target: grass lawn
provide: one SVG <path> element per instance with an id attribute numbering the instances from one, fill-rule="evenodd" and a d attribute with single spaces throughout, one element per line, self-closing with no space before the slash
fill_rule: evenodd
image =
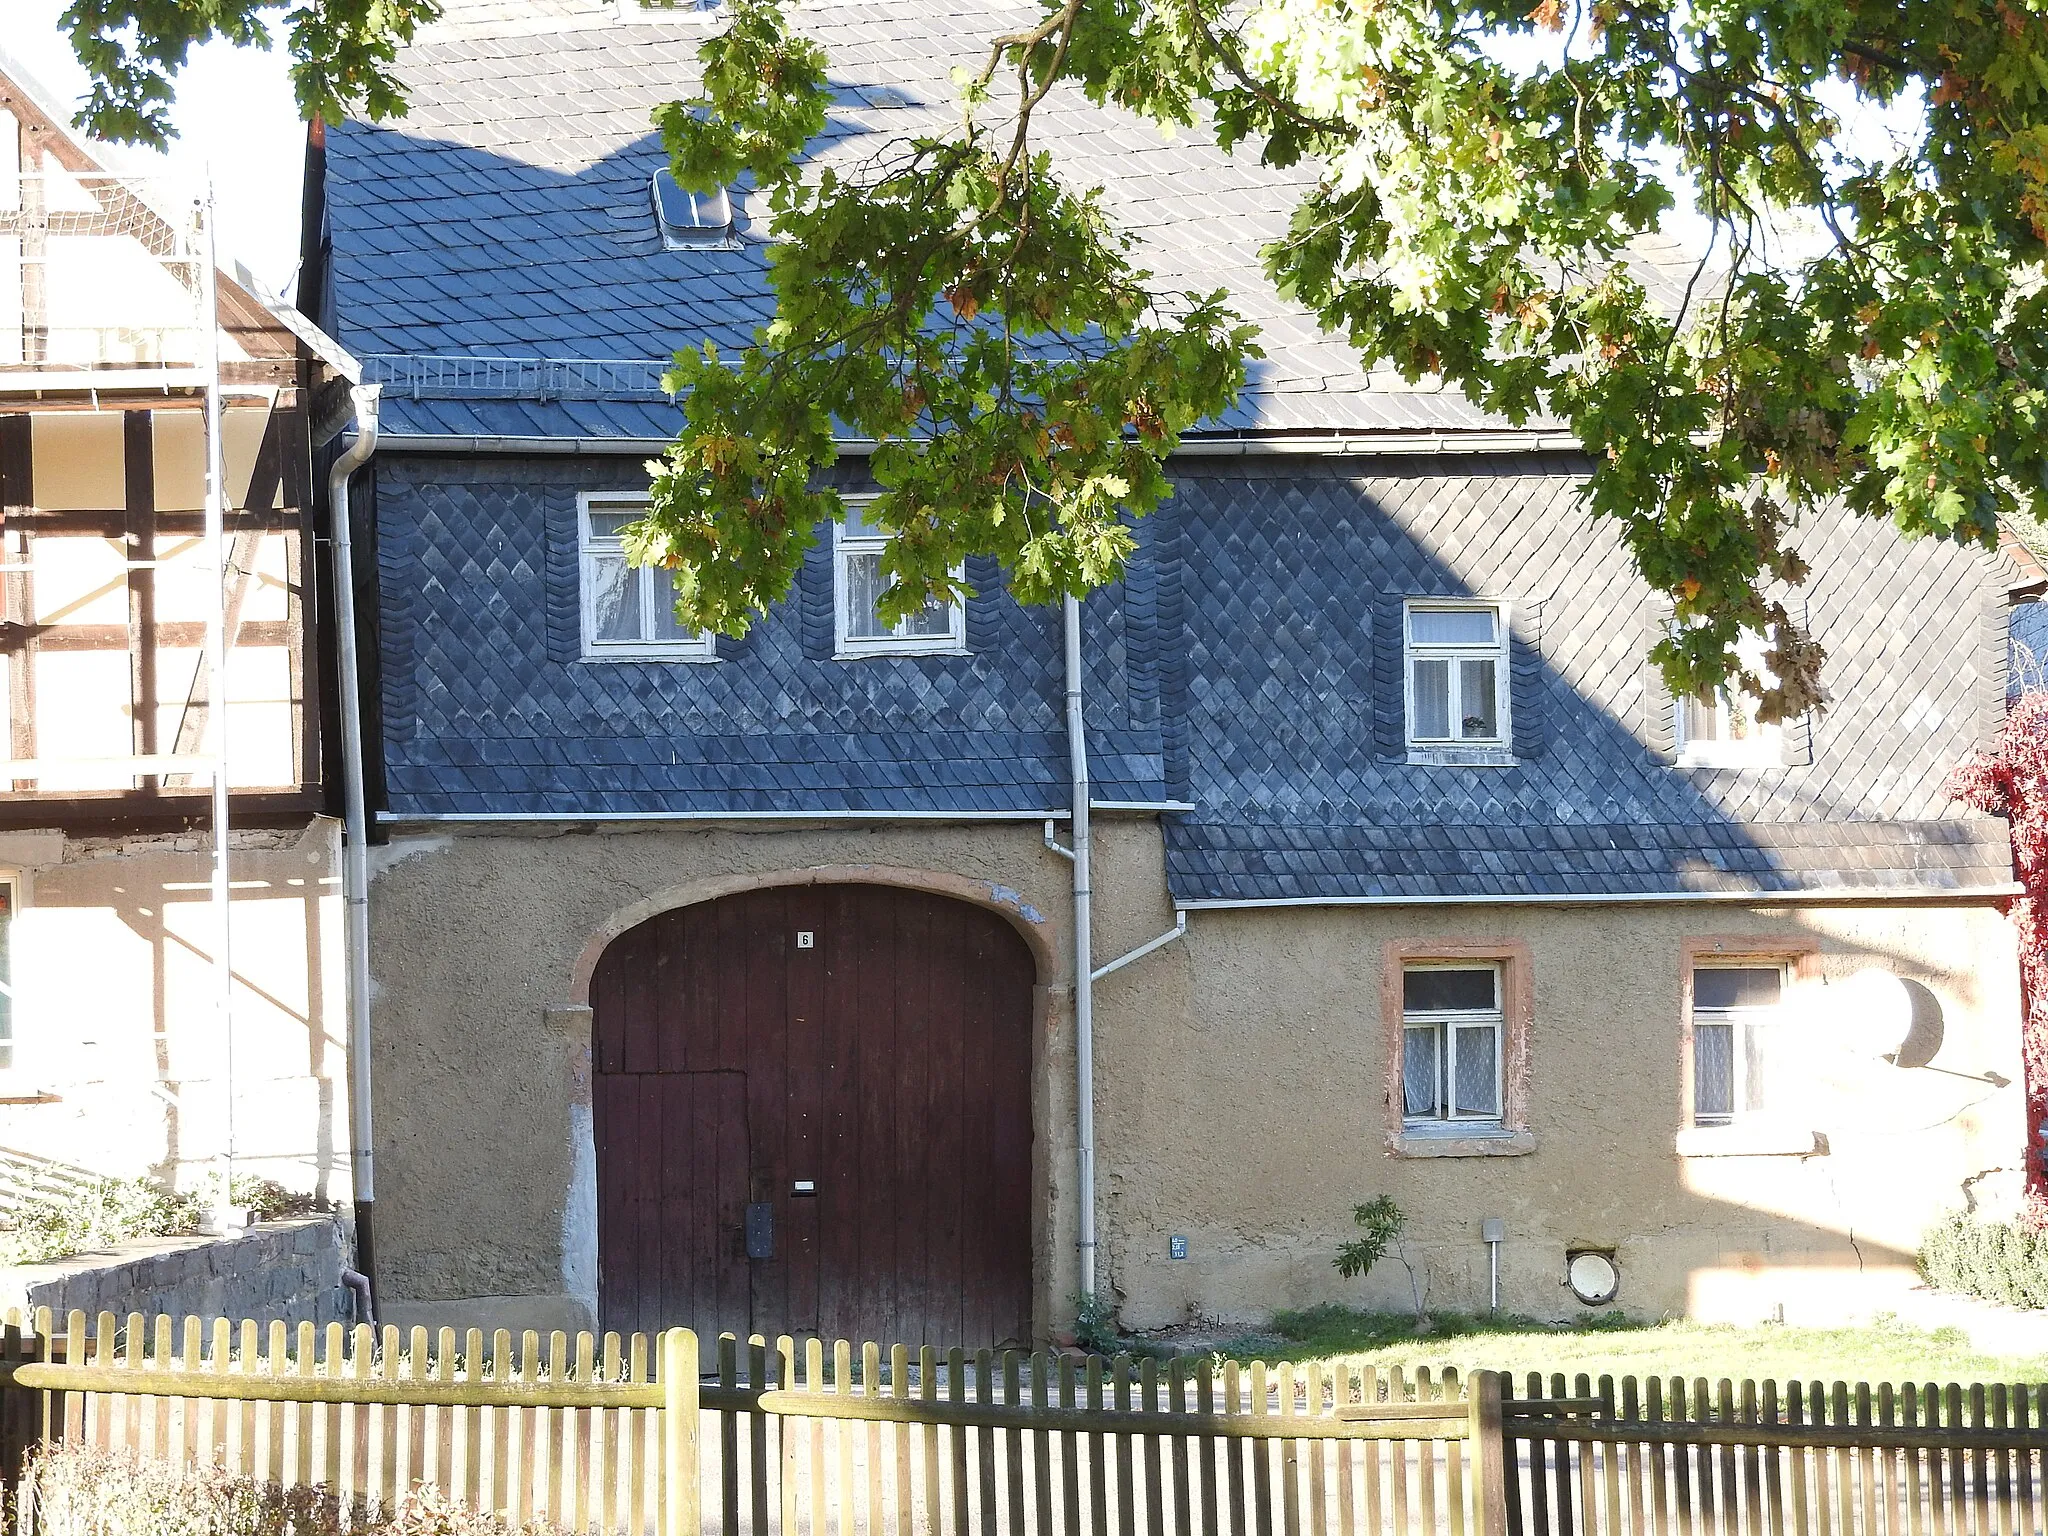
<path id="1" fill-rule="evenodd" d="M 1377 1367 L 1495 1369 L 1523 1375 L 1532 1370 L 1601 1376 L 1651 1375 L 1740 1379 L 2048 1383 L 2048 1359 L 1990 1356 L 1975 1349 L 1960 1329 L 1945 1328 L 1929 1333 L 1886 1321 L 1859 1328 L 1825 1329 L 1772 1325 L 1743 1328 L 1685 1322 L 1644 1323 L 1605 1317 L 1576 1326 L 1551 1326 L 1525 1318 L 1436 1315 L 1428 1335 L 1417 1336 L 1413 1316 L 1325 1306 L 1276 1316 L 1269 1330 L 1223 1341 L 1214 1347 L 1219 1356 L 1248 1361 L 1361 1359 Z"/>

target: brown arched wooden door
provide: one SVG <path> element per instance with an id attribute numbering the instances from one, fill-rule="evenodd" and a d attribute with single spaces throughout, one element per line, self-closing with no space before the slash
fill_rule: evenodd
<path id="1" fill-rule="evenodd" d="M 1034 963 L 1024 940 L 999 916 L 961 901 L 880 885 L 804 885 L 757 890 L 663 913 L 610 943 L 592 977 L 601 1326 L 622 1331 L 689 1325 L 707 1337 L 723 1331 L 975 1346 L 1028 1341 L 1031 1258 L 1030 1041 Z"/>

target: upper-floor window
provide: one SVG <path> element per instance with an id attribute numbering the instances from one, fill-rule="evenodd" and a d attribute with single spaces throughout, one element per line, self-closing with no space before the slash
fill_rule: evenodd
<path id="1" fill-rule="evenodd" d="M 849 500 L 844 521 L 835 526 L 835 601 L 838 656 L 853 657 L 897 654 L 965 654 L 966 648 L 964 604 L 935 601 L 892 624 L 879 615 L 880 600 L 893 583 L 882 571 L 882 557 L 891 534 L 864 519 L 866 502 Z M 965 573 L 956 566 L 956 579 Z"/>
<path id="2" fill-rule="evenodd" d="M 1499 1125 L 1503 1114 L 1501 1089 L 1504 1021 L 1500 964 L 1409 964 L 1403 970 L 1403 1046 L 1401 1075 L 1404 1125 L 1425 1127 L 1442 1122 L 1472 1122 Z"/>
<path id="3" fill-rule="evenodd" d="M 1782 730 L 1778 724 L 1761 722 L 1756 718 L 1757 700 L 1738 688 L 1724 688 L 1706 696 L 1695 696 L 1675 701 L 1675 734 L 1680 763 L 1716 766 L 1750 766 L 1783 762 Z M 1768 677 L 1763 638 L 1745 632 L 1737 649 L 1742 669 L 1760 677 Z"/>
<path id="4" fill-rule="evenodd" d="M 1783 1099 L 1768 1071 L 1774 1035 L 1781 1023 L 1785 968 L 1781 963 L 1749 963 L 1694 967 L 1692 979 L 1693 1124 L 1701 1126 L 1727 1125 L 1771 1108 L 1774 1096 Z"/>
<path id="5" fill-rule="evenodd" d="M 1505 748 L 1508 741 L 1506 617 L 1498 604 L 1410 602 L 1405 615 L 1408 741 L 1415 748 Z"/>
<path id="6" fill-rule="evenodd" d="M 668 570 L 651 566 L 635 567 L 628 562 L 621 539 L 622 530 L 644 514 L 646 503 L 638 498 L 585 495 L 579 499 L 583 650 L 586 659 L 714 660 L 713 636 L 685 628 L 676 620 L 673 580 Z"/>

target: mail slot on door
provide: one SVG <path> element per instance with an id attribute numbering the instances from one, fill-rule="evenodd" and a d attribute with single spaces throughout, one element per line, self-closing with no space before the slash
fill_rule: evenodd
<path id="1" fill-rule="evenodd" d="M 767 1260 L 774 1256 L 774 1207 L 772 1202 L 755 1202 L 747 1204 L 744 1224 L 746 1255 L 749 1260 Z"/>

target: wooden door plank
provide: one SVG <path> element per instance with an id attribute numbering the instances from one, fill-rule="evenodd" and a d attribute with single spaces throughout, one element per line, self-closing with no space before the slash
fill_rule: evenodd
<path id="1" fill-rule="evenodd" d="M 788 1045 L 785 1132 L 788 1150 L 784 1177 L 789 1184 L 803 1178 L 822 1191 L 826 1173 L 821 1132 L 823 1075 L 821 1043 L 825 997 L 826 955 L 821 939 L 827 913 L 818 886 L 792 887 L 784 912 L 791 934 L 811 933 L 812 945 L 804 949 L 793 936 L 787 950 L 786 1025 Z M 783 1193 L 788 1231 L 783 1245 L 788 1326 L 792 1333 L 816 1334 L 819 1328 L 820 1227 L 822 1194 L 790 1198 L 787 1186 Z"/>
<path id="2" fill-rule="evenodd" d="M 925 1315 L 928 1338 L 949 1343 L 965 1339 L 962 1294 L 963 1262 L 963 1180 L 965 1067 L 962 1028 L 969 956 L 964 942 L 966 909 L 956 902 L 934 905 L 931 928 L 931 1027 L 928 1038 L 926 1182 L 927 1242 Z"/>
<path id="3" fill-rule="evenodd" d="M 789 1059 L 788 950 L 794 943 L 788 929 L 784 890 L 771 889 L 755 893 L 748 902 L 745 1037 L 747 1133 L 747 1201 L 768 1203 L 775 1225 L 769 1258 L 749 1261 L 749 1332 L 772 1336 L 787 1329 L 787 1269 L 784 1232 L 788 1182 L 785 1160 Z"/>
<path id="4" fill-rule="evenodd" d="M 864 1174 L 859 1157 L 858 1057 L 853 1031 L 858 1011 L 860 889 L 839 885 L 827 897 L 828 918 L 818 941 L 826 950 L 825 1004 L 821 1023 L 823 1082 L 821 1129 L 824 1151 L 819 1193 L 821 1234 L 820 1331 L 833 1338 L 852 1338 L 857 1332 L 861 1306 L 861 1278 L 858 1271 L 860 1202 Z"/>
<path id="5" fill-rule="evenodd" d="M 899 904 L 894 979 L 899 1048 L 896 1054 L 894 1081 L 898 1109 L 893 1148 L 895 1307 L 895 1332 L 917 1342 L 930 1338 L 929 1252 L 927 1242 L 928 1175 L 926 1157 L 930 1129 L 925 1111 L 930 1093 L 928 1043 L 937 1024 L 933 1012 L 932 975 L 933 901 L 912 897 Z"/>
<path id="6" fill-rule="evenodd" d="M 860 1172 L 856 1266 L 861 1279 L 856 1337 L 893 1337 L 897 1331 L 893 1199 L 898 1186 L 894 1173 L 898 1039 L 895 1003 L 896 913 L 899 892 L 884 888 L 863 892 L 858 903 L 858 973 L 854 986 L 851 1031 L 856 1064 L 855 1113 Z"/>

